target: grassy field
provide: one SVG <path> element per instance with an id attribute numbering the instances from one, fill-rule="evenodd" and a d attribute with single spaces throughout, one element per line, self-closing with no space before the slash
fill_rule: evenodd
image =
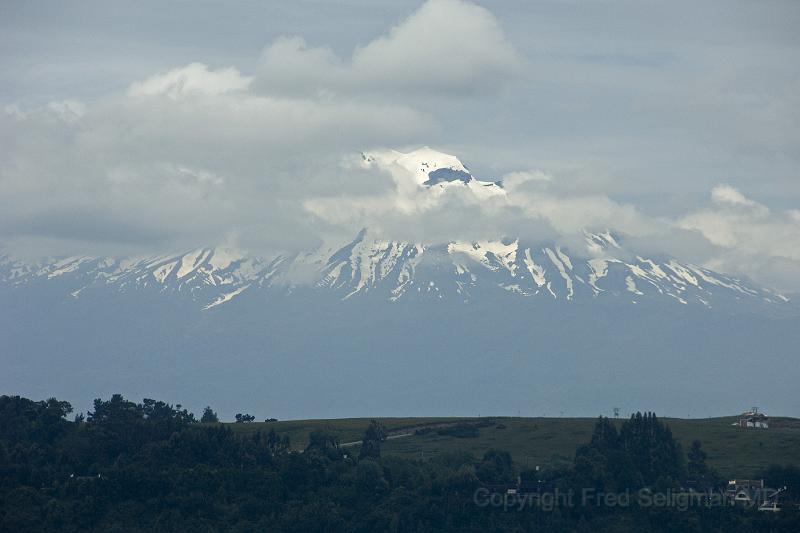
<path id="1" fill-rule="evenodd" d="M 492 447 L 510 452 L 519 467 L 554 466 L 571 462 L 576 447 L 589 441 L 595 418 L 541 418 L 497 417 L 492 418 L 389 418 L 379 419 L 394 436 L 412 433 L 412 435 L 392 438 L 383 445 L 382 454 L 427 459 L 439 454 L 458 451 L 469 452 L 479 456 Z M 771 464 L 800 465 L 800 419 L 782 419 L 777 421 L 782 426 L 764 430 L 742 429 L 733 425 L 737 416 L 705 419 L 664 419 L 687 451 L 693 439 L 700 439 L 708 456 L 708 462 L 726 476 L 743 478 L 755 475 L 762 468 Z M 310 431 L 323 429 L 337 435 L 342 444 L 359 441 L 370 419 L 333 419 L 328 420 L 304 420 L 230 425 L 238 432 L 252 432 L 272 429 L 290 436 L 293 449 L 305 448 Z M 439 435 L 436 430 L 463 422 L 486 424 L 473 439 Z M 416 430 L 428 427 L 429 431 L 423 434 L 414 434 Z"/>

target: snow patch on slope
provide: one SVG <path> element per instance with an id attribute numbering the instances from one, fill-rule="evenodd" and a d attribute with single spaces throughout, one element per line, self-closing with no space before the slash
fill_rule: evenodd
<path id="1" fill-rule="evenodd" d="M 533 280 L 536 284 L 540 288 L 546 284 L 545 271 L 544 267 L 536 264 L 531 256 L 530 248 L 526 248 L 524 254 L 524 262 Z"/>
<path id="2" fill-rule="evenodd" d="M 551 262 L 555 265 L 563 279 L 565 280 L 567 288 L 567 300 L 571 300 L 574 294 L 573 281 L 571 277 L 567 273 L 565 266 L 559 258 L 557 254 L 553 252 L 550 248 L 545 248 L 544 250 Z"/>
<path id="3" fill-rule="evenodd" d="M 181 259 L 181 265 L 177 273 L 177 277 L 180 279 L 194 271 L 205 259 L 209 252 L 209 251 L 201 249 L 184 255 Z"/>
<path id="4" fill-rule="evenodd" d="M 231 292 L 222 294 L 215 300 L 211 303 L 203 307 L 204 311 L 220 305 L 228 302 L 240 294 L 250 286 L 249 284 L 238 288 Z"/>

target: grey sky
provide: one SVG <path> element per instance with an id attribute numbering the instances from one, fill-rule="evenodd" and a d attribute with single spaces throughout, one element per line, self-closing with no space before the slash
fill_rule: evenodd
<path id="1" fill-rule="evenodd" d="M 353 230 L 335 225 L 323 212 L 313 219 L 303 207 L 310 200 L 333 197 L 364 205 L 391 192 L 391 179 L 346 170 L 341 158 L 361 149 L 431 146 L 458 156 L 480 179 L 495 180 L 513 172 L 542 171 L 553 178 L 545 183 L 520 183 L 512 211 L 487 210 L 482 217 L 449 201 L 426 215 L 421 228 L 458 226 L 461 210 L 488 230 L 503 232 L 548 226 L 544 232 L 567 233 L 576 209 L 589 214 L 586 225 L 614 224 L 646 245 L 789 290 L 800 290 L 800 13 L 798 2 L 513 1 L 464 3 L 451 0 L 423 2 L 0 2 L 0 231 L 0 239 L 16 245 L 91 252 L 136 247 L 186 246 L 235 238 L 245 246 L 307 246 L 327 232 Z M 182 73 L 203 86 L 193 93 L 160 92 L 166 72 L 201 63 Z M 389 234 L 409 226 L 401 217 L 386 228 Z M 149 79 L 154 94 L 135 93 Z"/>

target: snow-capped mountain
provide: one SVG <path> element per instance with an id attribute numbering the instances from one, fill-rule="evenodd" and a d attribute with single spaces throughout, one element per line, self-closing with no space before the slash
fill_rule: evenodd
<path id="1" fill-rule="evenodd" d="M 567 243 L 514 234 L 487 240 L 455 239 L 443 242 L 402 242 L 385 239 L 367 227 L 352 238 L 303 252 L 259 254 L 215 246 L 179 253 L 129 258 L 77 256 L 30 262 L 0 253 L 0 390 L 35 397 L 57 394 L 85 407 L 95 396 L 121 392 L 135 398 L 158 397 L 201 408 L 209 403 L 229 414 L 241 408 L 286 417 L 514 414 L 598 414 L 615 405 L 626 409 L 655 409 L 668 414 L 723 414 L 754 404 L 796 414 L 796 346 L 800 345 L 799 309 L 790 299 L 755 284 L 670 257 L 648 255 L 629 248 L 625 235 L 610 230 L 588 231 Z M 420 202 L 455 191 L 502 206 L 507 193 L 502 183 L 477 180 L 455 157 L 425 149 L 408 154 L 387 151 L 362 155 L 361 164 L 389 169 L 404 200 Z M 731 390 L 746 391 L 731 403 Z"/>
<path id="2" fill-rule="evenodd" d="M 218 247 L 150 257 L 120 258 L 76 256 L 35 263 L 0 256 L 0 281 L 15 290 L 50 283 L 65 296 L 76 299 L 96 290 L 160 292 L 187 298 L 204 310 L 232 304 L 244 294 L 303 291 L 341 300 L 368 296 L 392 302 L 434 298 L 470 302 L 484 294 L 499 291 L 527 299 L 573 303 L 612 299 L 635 303 L 658 300 L 678 304 L 711 307 L 718 301 L 756 301 L 778 305 L 789 302 L 786 297 L 748 282 L 668 257 L 646 258 L 624 247 L 624 239 L 608 230 L 595 233 L 584 231 L 582 246 L 574 250 L 554 242 L 538 242 L 524 236 L 500 236 L 495 240 L 424 243 L 394 242 L 374 237 L 365 228 L 350 242 L 330 244 L 302 253 L 276 253 L 264 256 Z M 409 153 L 386 151 L 361 155 L 364 167 L 376 165 L 393 173 L 400 189 L 410 187 L 432 197 L 457 188 L 465 189 L 480 200 L 506 195 L 502 183 L 477 180 L 457 158 L 426 147 Z"/>
<path id="3" fill-rule="evenodd" d="M 611 232 L 585 234 L 585 249 L 577 253 L 552 243 L 527 244 L 522 239 L 475 242 L 453 242 L 431 245 L 374 240 L 365 229 L 351 242 L 334 249 L 323 248 L 306 253 L 282 254 L 254 258 L 242 252 L 216 248 L 200 249 L 181 254 L 141 258 L 70 257 L 36 265 L 5 258 L 0 264 L 0 280 L 18 291 L 28 286 L 50 283 L 67 297 L 78 299 L 88 291 L 157 291 L 189 299 L 205 310 L 232 304 L 244 293 L 305 290 L 326 297 L 346 299 L 370 296 L 384 299 L 389 303 L 404 299 L 446 298 L 469 302 L 487 292 L 501 291 L 525 298 L 577 304 L 599 299 L 616 298 L 635 303 L 645 300 L 662 299 L 670 303 L 711 307 L 719 298 L 755 300 L 779 305 L 788 302 L 787 297 L 744 281 L 672 259 L 643 258 L 623 249 Z"/>

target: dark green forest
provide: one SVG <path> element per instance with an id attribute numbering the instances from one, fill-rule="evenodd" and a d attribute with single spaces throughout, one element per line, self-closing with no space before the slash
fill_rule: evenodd
<path id="1" fill-rule="evenodd" d="M 15 396 L 0 396 L 0 531 L 209 531 L 567 531 L 727 531 L 800 532 L 800 512 L 790 505 L 777 514 L 705 499 L 681 500 L 688 494 L 704 494 L 721 489 L 727 482 L 706 464 L 706 454 L 698 440 L 685 451 L 673 437 L 669 427 L 651 413 L 638 413 L 618 426 L 602 416 L 597 421 L 591 439 L 575 451 L 572 465 L 556 470 L 528 470 L 521 468 L 503 450 L 490 450 L 479 457 L 459 452 L 416 461 L 380 454 L 388 432 L 374 420 L 364 434 L 361 446 L 344 449 L 332 434 L 315 430 L 303 451 L 292 451 L 288 438 L 273 431 L 241 434 L 218 422 L 215 413 L 208 408 L 200 420 L 183 408 L 147 398 L 138 404 L 115 395 L 108 400 L 95 400 L 92 411 L 71 417 L 71 404 L 54 399 L 35 401 Z M 794 466 L 771 466 L 762 475 L 770 486 L 787 486 L 787 501 L 798 498 L 800 470 Z"/>

